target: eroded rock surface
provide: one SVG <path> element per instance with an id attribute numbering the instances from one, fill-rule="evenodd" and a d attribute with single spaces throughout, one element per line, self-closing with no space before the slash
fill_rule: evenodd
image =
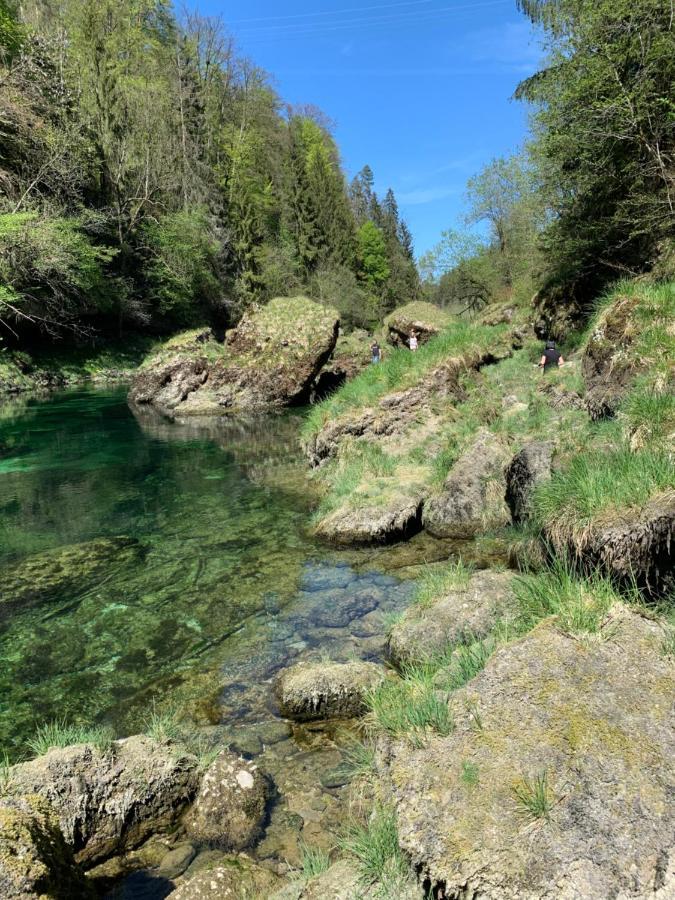
<path id="1" fill-rule="evenodd" d="M 0 896 L 5 900 L 88 900 L 94 896 L 82 873 L 76 865 L 71 848 L 67 845 L 59 826 L 58 819 L 53 809 L 45 799 L 36 795 L 21 797 L 6 797 L 0 800 Z"/>
<path id="2" fill-rule="evenodd" d="M 382 900 L 423 900 L 425 895 L 421 887 L 416 884 L 413 877 L 407 878 L 403 876 L 391 877 L 384 883 L 376 883 L 370 884 L 362 878 L 355 862 L 345 859 L 336 862 L 325 872 L 311 879 L 307 883 L 300 882 L 290 885 L 271 896 L 270 900 Z"/>
<path id="3" fill-rule="evenodd" d="M 411 329 L 416 332 L 420 344 L 425 343 L 449 325 L 452 320 L 451 316 L 433 304 L 420 301 L 408 304 L 395 310 L 385 318 L 385 325 L 388 330 L 388 339 L 391 344 L 398 347 L 407 346 Z"/>
<path id="4" fill-rule="evenodd" d="M 469 537 L 481 530 L 508 522 L 508 511 L 504 503 L 505 481 L 503 470 L 508 458 L 508 449 L 504 443 L 487 429 L 483 428 L 478 431 L 475 441 L 461 456 L 450 470 L 440 494 L 426 501 L 424 505 L 422 521 L 426 530 L 438 537 Z"/>
<path id="5" fill-rule="evenodd" d="M 675 662 L 662 654 L 663 627 L 620 606 L 613 608 L 606 638 L 567 636 L 549 619 L 524 638 L 497 651 L 482 672 L 450 699 L 456 730 L 446 737 L 434 737 L 418 750 L 405 741 L 382 742 L 377 766 L 388 785 L 397 814 L 400 844 L 433 887 L 443 887 L 446 897 L 487 897 L 494 900 L 587 900 L 670 897 L 675 881 L 675 806 L 672 801 L 675 786 Z M 531 797 L 538 778 L 546 801 L 545 814 L 538 816 L 516 793 Z"/>
<path id="6" fill-rule="evenodd" d="M 287 406 L 308 400 L 316 377 L 334 349 L 338 336 L 339 319 L 336 312 L 302 297 L 272 299 L 266 306 L 248 311 L 236 328 L 229 332 L 223 345 L 204 335 L 192 333 L 183 341 L 175 337 L 143 364 L 134 377 L 129 398 L 135 404 L 151 404 L 174 417 L 221 415 L 231 410 L 252 410 Z"/>
<path id="7" fill-rule="evenodd" d="M 220 861 L 215 865 L 186 878 L 169 896 L 167 900 L 260 900 L 273 894 L 282 884 L 281 879 L 268 869 L 258 865 L 245 856 L 231 856 Z"/>
<path id="8" fill-rule="evenodd" d="M 297 721 L 307 721 L 332 718 L 352 718 L 365 713 L 365 695 L 382 683 L 385 677 L 385 670 L 376 664 L 362 661 L 343 663 L 300 663 L 283 671 L 277 680 L 275 692 L 283 715 Z"/>
<path id="9" fill-rule="evenodd" d="M 451 644 L 483 638 L 488 635 L 500 619 L 508 618 L 513 608 L 511 586 L 513 574 L 504 572 L 481 571 L 472 576 L 466 585 L 459 586 L 436 599 L 431 605 L 424 607 L 414 604 L 407 609 L 400 620 L 391 629 L 387 643 L 387 656 L 397 668 L 410 663 L 419 663 L 441 653 Z"/>
<path id="10" fill-rule="evenodd" d="M 556 443 L 552 441 L 532 441 L 525 445 L 521 451 L 511 460 L 505 472 L 506 482 L 506 492 L 505 496 L 514 523 L 520 524 L 529 518 L 531 500 L 535 487 L 540 483 L 550 479 L 552 461 Z"/>
<path id="11" fill-rule="evenodd" d="M 86 744 L 54 749 L 45 755 L 12 768 L 11 790 L 13 795 L 37 794 L 50 802 L 57 816 L 64 838 L 73 851 L 78 862 L 92 864 L 137 846 L 151 835 L 167 830 L 175 824 L 182 809 L 196 793 L 198 782 L 196 759 L 179 753 L 175 747 L 162 745 L 144 736 L 135 736 L 112 744 L 109 749 L 101 750 Z"/>
<path id="12" fill-rule="evenodd" d="M 196 800 L 183 821 L 188 834 L 194 841 L 215 846 L 225 850 L 242 850 L 252 845 L 261 832 L 265 818 L 267 797 L 269 792 L 268 782 L 255 764 L 240 758 L 228 751 L 223 751 L 204 775 Z"/>
<path id="13" fill-rule="evenodd" d="M 419 490 L 409 490 L 404 487 L 400 491 L 394 490 L 376 505 L 367 504 L 356 506 L 344 505 L 325 516 L 318 524 L 315 529 L 316 536 L 336 544 L 347 545 L 390 542 L 412 536 L 421 529 L 421 513 L 424 494 Z"/>

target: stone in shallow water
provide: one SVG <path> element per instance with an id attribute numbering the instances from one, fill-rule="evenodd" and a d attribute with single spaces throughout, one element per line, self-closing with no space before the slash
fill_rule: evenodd
<path id="1" fill-rule="evenodd" d="M 297 721 L 308 721 L 332 718 L 351 718 L 362 714 L 365 710 L 365 694 L 382 683 L 385 677 L 385 670 L 380 666 L 367 662 L 355 661 L 347 663 L 300 663 L 282 672 L 275 685 L 275 691 L 283 714 Z"/>
<path id="2" fill-rule="evenodd" d="M 184 873 L 195 857 L 196 853 L 194 846 L 188 843 L 183 843 L 175 846 L 170 852 L 165 855 L 161 861 L 157 871 L 158 876 L 172 880 Z"/>

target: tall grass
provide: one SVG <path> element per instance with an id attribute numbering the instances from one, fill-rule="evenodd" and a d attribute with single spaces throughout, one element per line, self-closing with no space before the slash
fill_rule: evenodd
<path id="1" fill-rule="evenodd" d="M 300 845 L 302 880 L 308 881 L 322 874 L 327 871 L 331 864 L 330 855 L 328 851 L 318 848 L 311 848 L 303 842 Z"/>
<path id="2" fill-rule="evenodd" d="M 147 735 L 158 743 L 169 743 L 179 740 L 181 736 L 181 731 L 178 721 L 178 711 L 174 706 L 160 707 L 154 697 L 143 722 L 144 730 Z"/>
<path id="3" fill-rule="evenodd" d="M 322 472 L 329 487 L 329 492 L 321 503 L 316 515 L 320 518 L 341 505 L 363 482 L 392 476 L 396 470 L 396 461 L 377 444 L 370 441 L 354 441 L 344 445 L 339 459 L 331 461 Z"/>
<path id="4" fill-rule="evenodd" d="M 433 682 L 421 667 L 408 671 L 403 678 L 387 680 L 378 688 L 367 696 L 366 703 L 369 710 L 369 724 L 377 732 L 385 733 L 396 738 L 406 737 L 416 747 L 423 746 L 430 734 L 434 733 L 443 736 L 450 734 L 454 727 L 453 719 L 445 696 L 433 686 Z"/>
<path id="5" fill-rule="evenodd" d="M 441 597 L 449 591 L 464 588 L 469 584 L 472 573 L 472 568 L 464 564 L 461 558 L 441 566 L 427 567 L 418 581 L 413 600 L 420 608 L 427 608 L 432 605 L 434 601 Z"/>
<path id="6" fill-rule="evenodd" d="M 104 752 L 111 746 L 113 739 L 112 729 L 106 726 L 86 726 L 69 723 L 64 719 L 50 721 L 38 727 L 33 737 L 27 741 L 28 748 L 37 756 L 44 755 L 54 748 L 63 748 L 71 745 L 82 744 L 89 744 Z"/>
<path id="7" fill-rule="evenodd" d="M 340 842 L 341 849 L 356 860 L 362 882 L 368 884 L 390 878 L 395 875 L 404 876 L 407 870 L 407 864 L 399 845 L 396 817 L 393 810 L 385 806 L 377 805 L 370 818 L 365 824 L 353 823 L 347 827 Z"/>

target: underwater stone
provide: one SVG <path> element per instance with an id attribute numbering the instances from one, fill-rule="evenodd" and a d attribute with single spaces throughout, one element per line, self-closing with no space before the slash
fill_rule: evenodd
<path id="1" fill-rule="evenodd" d="M 384 668 L 373 663 L 356 661 L 347 663 L 299 663 L 282 672 L 275 685 L 275 692 L 283 714 L 296 721 L 309 721 L 333 718 L 351 718 L 365 713 L 364 696 L 383 682 L 386 675 Z"/>

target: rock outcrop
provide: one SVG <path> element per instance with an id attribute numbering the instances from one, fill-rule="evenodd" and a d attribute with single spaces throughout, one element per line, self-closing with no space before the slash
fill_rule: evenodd
<path id="1" fill-rule="evenodd" d="M 319 372 L 332 353 L 338 337 L 339 318 L 336 312 L 302 297 L 272 299 L 267 305 L 246 313 L 236 328 L 227 333 L 225 344 L 220 344 L 202 332 L 171 340 L 142 365 L 134 377 L 129 398 L 134 404 L 151 404 L 173 417 L 220 415 L 236 410 L 246 411 L 287 406 L 307 401 Z"/>
<path id="2" fill-rule="evenodd" d="M 529 518 L 532 495 L 537 484 L 550 479 L 552 461 L 556 443 L 552 441 L 532 441 L 525 445 L 519 453 L 515 455 L 509 464 L 505 472 L 506 482 L 506 491 L 505 498 L 511 512 L 513 523 L 520 524 Z"/>
<path id="3" fill-rule="evenodd" d="M 498 900 L 600 900 L 608 897 L 666 899 L 675 891 L 675 767 L 675 662 L 662 654 L 664 627 L 617 605 L 611 612 L 611 637 L 582 639 L 562 633 L 554 620 L 544 621 L 527 636 L 496 651 L 484 670 L 449 699 L 456 729 L 446 737 L 436 736 L 419 749 L 402 740 L 382 742 L 377 763 L 397 813 L 400 845 L 431 888 L 444 891 L 444 897 L 483 897 Z"/>
<path id="4" fill-rule="evenodd" d="M 421 530 L 421 514 L 424 495 L 418 488 L 408 489 L 404 485 L 398 490 L 393 490 L 391 495 L 376 504 L 353 506 L 347 504 L 326 515 L 317 525 L 314 530 L 315 535 L 324 540 L 340 545 L 351 545 L 392 542 L 410 537 Z"/>
<path id="5" fill-rule="evenodd" d="M 345 859 L 336 862 L 323 873 L 306 882 L 300 881 L 286 887 L 271 896 L 270 900 L 383 900 L 424 900 L 425 894 L 420 886 L 416 884 L 414 878 L 401 875 L 388 877 L 384 883 L 370 883 L 362 877 L 355 862 Z"/>
<path id="6" fill-rule="evenodd" d="M 381 684 L 385 677 L 385 672 L 382 667 L 370 662 L 355 661 L 344 663 L 299 663 L 283 671 L 278 678 L 274 689 L 283 715 L 296 721 L 307 721 L 334 718 L 353 718 L 365 713 L 365 696 Z"/>
<path id="7" fill-rule="evenodd" d="M 508 512 L 504 503 L 505 481 L 503 470 L 508 457 L 508 450 L 504 443 L 487 429 L 482 428 L 478 432 L 472 445 L 461 455 L 448 474 L 441 493 L 425 502 L 422 517 L 423 527 L 436 537 L 469 537 L 481 530 L 508 522 Z"/>
<path id="8" fill-rule="evenodd" d="M 114 743 L 105 751 L 86 744 L 53 749 L 45 755 L 12 768 L 11 787 L 12 795 L 20 796 L 37 794 L 52 804 L 66 842 L 72 849 L 78 862 L 92 864 L 137 846 L 151 835 L 167 830 L 174 826 L 183 808 L 195 794 L 198 784 L 196 758 L 177 753 L 175 747 L 162 745 L 144 736 L 135 736 Z"/>
<path id="9" fill-rule="evenodd" d="M 417 333 L 419 343 L 423 344 L 438 334 L 452 322 L 451 316 L 435 305 L 421 301 L 408 304 L 397 309 L 387 316 L 384 323 L 388 331 L 388 339 L 391 344 L 397 347 L 407 346 L 411 329 Z"/>
<path id="10" fill-rule="evenodd" d="M 270 896 L 279 889 L 282 880 L 268 869 L 256 864 L 246 856 L 241 855 L 223 859 L 216 865 L 183 880 L 179 887 L 168 896 L 167 900 L 259 900 Z"/>
<path id="11" fill-rule="evenodd" d="M 407 664 L 420 663 L 444 652 L 448 645 L 485 638 L 498 622 L 509 617 L 513 610 L 513 599 L 511 591 L 512 574 L 504 572 L 480 571 L 471 577 L 467 584 L 456 587 L 435 599 L 433 603 L 425 607 L 415 604 L 409 607 L 389 633 L 386 650 L 389 660 L 399 668 Z"/>
<path id="12" fill-rule="evenodd" d="M 59 826 L 58 819 L 53 809 L 45 799 L 36 795 L 21 797 L 6 797 L 0 800 L 0 896 L 6 900 L 92 900 L 94 895 L 83 874 L 76 865 L 71 848 L 67 845 Z"/>
<path id="13" fill-rule="evenodd" d="M 184 823 L 188 834 L 194 841 L 217 847 L 224 850 L 239 851 L 251 846 L 262 831 L 266 813 L 266 804 L 269 792 L 268 782 L 255 764 L 240 758 L 228 751 L 223 751 L 205 773 L 196 800 L 185 817 Z"/>
<path id="14" fill-rule="evenodd" d="M 0 568 L 0 620 L 5 610 L 33 605 L 65 591 L 82 591 L 109 572 L 114 566 L 124 566 L 136 560 L 144 550 L 134 538 L 119 537 L 115 538 L 103 538 L 42 552 L 28 557 L 20 562 Z"/>

